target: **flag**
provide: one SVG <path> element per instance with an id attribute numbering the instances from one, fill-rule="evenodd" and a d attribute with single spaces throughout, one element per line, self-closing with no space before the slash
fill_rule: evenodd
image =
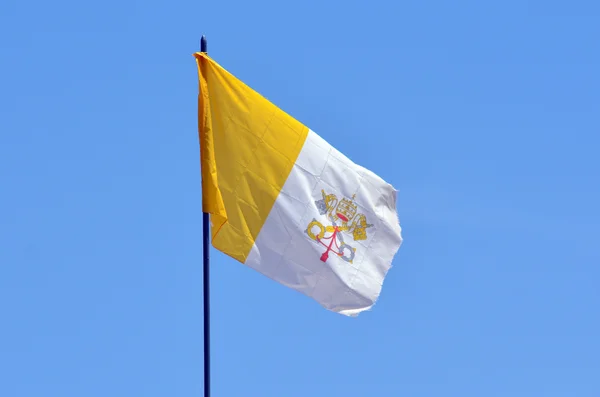
<path id="1" fill-rule="evenodd" d="M 283 111 L 224 69 L 205 53 L 196 53 L 200 90 L 198 106 L 202 183 L 203 211 L 211 215 L 211 234 L 213 247 L 247 266 L 284 285 L 310 297 L 329 310 L 353 317 L 372 307 L 380 294 L 384 279 L 402 242 L 401 231 L 396 208 L 397 191 L 376 174 L 354 163 L 313 131 Z"/>

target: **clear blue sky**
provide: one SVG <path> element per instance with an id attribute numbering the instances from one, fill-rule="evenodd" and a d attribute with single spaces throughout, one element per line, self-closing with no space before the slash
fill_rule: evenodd
<path id="1" fill-rule="evenodd" d="M 399 189 L 399 210 L 405 240 L 374 309 L 353 320 L 324 310 L 312 301 L 213 251 L 212 283 L 213 333 L 213 396 L 302 397 L 306 396 L 515 397 L 596 397 L 600 395 L 600 209 L 600 118 L 600 5 L 594 1 L 456 1 L 452 2 L 258 1 L 32 1 L 2 0 L 0 12 L 0 395 L 10 397 L 202 396 L 202 338 L 201 199 L 196 115 L 197 77 L 192 53 L 198 49 L 200 34 L 208 35 L 210 55 L 226 68 L 314 130 L 356 162 L 376 172 Z"/>

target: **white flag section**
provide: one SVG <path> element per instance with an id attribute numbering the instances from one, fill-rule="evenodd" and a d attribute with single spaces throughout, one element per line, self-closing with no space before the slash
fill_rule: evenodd
<path id="1" fill-rule="evenodd" d="M 278 282 L 312 298 L 331 311 L 353 316 L 373 306 L 381 292 L 383 281 L 402 242 L 401 231 L 396 209 L 396 190 L 372 172 L 354 163 L 307 127 L 280 109 L 232 75 L 203 53 L 196 53 L 200 81 L 199 112 L 199 135 L 201 154 L 203 211 L 211 214 L 212 245 L 222 252 Z"/>
<path id="2" fill-rule="evenodd" d="M 309 131 L 305 143 L 248 256 L 245 264 L 282 284 L 308 295 L 329 310 L 351 316 L 355 315 L 373 306 L 381 291 L 384 279 L 402 242 L 401 232 L 396 209 L 396 192 L 393 187 L 368 170 L 355 164 L 312 131 Z"/>

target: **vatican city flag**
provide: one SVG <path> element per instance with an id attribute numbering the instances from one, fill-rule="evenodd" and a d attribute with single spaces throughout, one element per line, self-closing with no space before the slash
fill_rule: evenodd
<path id="1" fill-rule="evenodd" d="M 373 306 L 381 292 L 383 281 L 402 242 L 401 231 L 396 208 L 396 190 L 372 172 L 354 163 L 310 129 L 280 109 L 232 75 L 204 53 L 196 53 L 200 85 L 199 106 L 199 136 L 201 152 L 203 211 L 211 215 L 212 245 L 218 250 L 274 280 L 312 298 L 328 310 L 353 316 Z"/>

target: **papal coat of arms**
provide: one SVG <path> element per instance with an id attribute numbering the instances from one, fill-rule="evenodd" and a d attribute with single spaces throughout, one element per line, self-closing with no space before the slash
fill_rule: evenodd
<path id="1" fill-rule="evenodd" d="M 344 235 L 351 237 L 354 241 L 367 240 L 367 229 L 374 225 L 368 223 L 365 215 L 358 212 L 357 206 L 354 202 L 355 195 L 352 199 L 342 198 L 340 201 L 335 194 L 327 194 L 321 189 L 322 199 L 315 201 L 316 206 L 319 211 L 320 215 L 326 215 L 327 220 L 332 224 L 326 225 L 313 218 L 307 227 L 306 232 L 311 240 L 325 248 L 324 253 L 320 256 L 321 261 L 326 262 L 330 253 L 334 254 L 347 262 L 352 263 L 357 249 L 344 241 Z"/>

